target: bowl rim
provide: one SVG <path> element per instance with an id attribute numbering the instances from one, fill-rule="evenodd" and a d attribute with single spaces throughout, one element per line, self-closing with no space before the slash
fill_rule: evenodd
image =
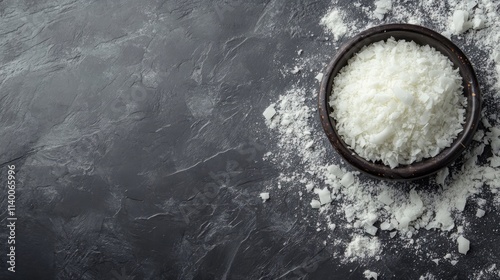
<path id="1" fill-rule="evenodd" d="M 346 161 L 355 168 L 375 178 L 389 180 L 413 180 L 427 177 L 450 165 L 462 154 L 473 138 L 481 117 L 481 94 L 479 84 L 474 70 L 471 63 L 462 50 L 448 39 L 435 31 L 419 25 L 395 23 L 372 27 L 357 34 L 341 46 L 329 64 L 322 79 L 318 96 L 318 102 L 319 114 L 323 128 L 330 142 L 334 148 L 341 156 Z M 444 53 L 453 63 L 455 68 L 458 68 L 463 81 L 463 92 L 467 99 L 466 118 L 463 130 L 453 142 L 450 147 L 444 149 L 437 156 L 407 165 L 399 166 L 393 169 L 381 163 L 375 163 L 362 158 L 347 146 L 335 129 L 335 121 L 330 115 L 331 108 L 328 104 L 334 77 L 343 66 L 334 73 L 336 67 L 352 47 L 361 47 L 382 40 L 370 41 L 371 37 L 384 33 L 393 33 L 402 32 L 408 34 L 421 36 L 427 40 L 432 40 L 448 50 L 450 55 Z"/>

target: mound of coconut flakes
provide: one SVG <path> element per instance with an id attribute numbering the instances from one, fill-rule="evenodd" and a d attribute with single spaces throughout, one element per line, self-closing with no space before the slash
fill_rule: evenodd
<path id="1" fill-rule="evenodd" d="M 377 42 L 365 47 L 351 58 L 346 66 L 335 76 L 330 102 L 333 109 L 331 116 L 336 120 L 336 129 L 345 142 L 361 157 L 374 162 L 379 160 L 392 168 L 420 161 L 425 158 L 433 157 L 450 145 L 461 131 L 465 118 L 466 98 L 462 95 L 461 77 L 448 58 L 429 46 L 419 46 L 414 42 L 390 40 Z"/>
<path id="2" fill-rule="evenodd" d="M 338 159 L 329 158 L 333 152 L 320 126 L 316 110 L 317 80 L 304 74 L 300 77 L 310 80 L 310 86 L 294 86 L 283 92 L 266 110 L 264 116 L 267 126 L 275 135 L 279 149 L 267 154 L 265 158 L 280 167 L 281 174 L 275 183 L 279 187 L 268 190 L 271 196 L 279 196 L 283 192 L 300 195 L 303 202 L 301 207 L 311 212 L 317 211 L 322 223 L 317 224 L 317 228 L 331 233 L 332 243 L 345 261 L 379 258 L 384 251 L 384 243 L 379 241 L 379 236 L 387 235 L 401 241 L 401 246 L 411 246 L 413 251 L 425 245 L 424 240 L 415 237 L 417 233 L 436 232 L 435 236 L 448 239 L 455 249 L 444 255 L 438 256 L 426 249 L 421 255 L 427 256 L 432 263 L 457 265 L 461 256 L 474 249 L 474 243 L 470 241 L 472 233 L 463 213 L 464 209 L 471 209 L 478 219 L 488 216 L 491 211 L 497 212 L 500 207 L 500 128 L 496 113 L 500 104 L 500 24 L 496 23 L 498 16 L 498 5 L 490 0 L 467 1 L 475 4 L 471 6 L 457 1 L 442 1 L 421 1 L 422 11 L 406 3 L 386 3 L 391 9 L 374 11 L 371 7 L 355 2 L 343 9 L 341 5 L 337 5 L 320 21 L 327 34 L 350 37 L 359 31 L 381 23 L 375 19 L 367 24 L 348 16 L 348 9 L 358 9 L 370 19 L 388 18 L 392 20 L 425 25 L 430 22 L 429 26 L 446 36 L 458 36 L 462 43 L 477 47 L 481 51 L 469 58 L 480 73 L 486 107 L 481 127 L 476 134 L 471 146 L 457 165 L 439 172 L 428 184 L 437 184 L 426 189 L 412 183 L 394 183 L 368 179 Z M 472 272 L 470 276 L 485 275 L 500 276 L 495 266 L 487 266 L 484 271 Z M 339 230 L 349 232 L 349 239 L 334 237 Z M 332 41 L 324 44 L 338 47 L 341 42 Z M 434 279 L 432 273 L 427 273 L 420 279 Z M 302 59 L 306 61 L 309 50 L 304 48 Z M 309 59 L 318 60 L 312 54 Z M 342 26 L 350 26 L 346 31 Z M 319 63 L 327 63 L 327 58 Z M 302 66 L 305 73 L 308 67 Z"/>

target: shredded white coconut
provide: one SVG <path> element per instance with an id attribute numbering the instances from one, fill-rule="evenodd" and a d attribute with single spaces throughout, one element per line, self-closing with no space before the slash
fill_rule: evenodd
<path id="1" fill-rule="evenodd" d="M 462 94 L 461 78 L 457 69 L 453 69 L 451 61 L 445 56 L 429 46 L 420 46 L 413 42 L 397 41 L 392 38 L 386 41 L 376 42 L 364 48 L 348 61 L 347 65 L 335 76 L 330 102 L 333 109 L 332 116 L 337 122 L 336 129 L 343 139 L 357 154 L 366 159 L 374 162 L 379 160 L 393 168 L 401 164 L 408 164 L 435 156 L 442 150 L 450 145 L 462 129 L 465 117 L 465 98 Z"/>

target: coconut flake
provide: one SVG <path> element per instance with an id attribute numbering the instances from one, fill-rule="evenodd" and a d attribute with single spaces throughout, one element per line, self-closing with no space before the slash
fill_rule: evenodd
<path id="1" fill-rule="evenodd" d="M 359 258 L 373 257 L 376 254 L 380 252 L 380 244 L 379 239 L 375 237 L 369 238 L 364 236 L 356 235 L 348 245 L 345 252 L 346 257 Z"/>
<path id="2" fill-rule="evenodd" d="M 319 82 L 321 82 L 323 78 L 324 74 L 322 73 L 318 73 L 315 77 L 315 79 Z"/>
<path id="3" fill-rule="evenodd" d="M 455 10 L 453 14 L 452 21 L 452 27 L 451 29 L 453 30 L 454 34 L 459 34 L 463 33 L 472 27 L 472 23 L 469 22 L 469 14 L 467 11 L 461 10 Z"/>
<path id="4" fill-rule="evenodd" d="M 348 187 L 352 185 L 354 182 L 354 177 L 352 173 L 348 172 L 349 173 L 344 174 L 340 182 L 344 187 Z"/>
<path id="5" fill-rule="evenodd" d="M 268 107 L 267 107 L 263 113 L 263 114 L 266 119 L 267 120 L 271 120 L 276 113 L 275 106 L 276 105 L 272 104 Z"/>
<path id="6" fill-rule="evenodd" d="M 317 191 L 321 205 L 327 204 L 331 202 L 332 201 L 331 196 L 331 194 L 329 190 L 325 187 L 324 189 Z"/>
<path id="7" fill-rule="evenodd" d="M 461 236 L 457 238 L 458 248 L 459 253 L 466 255 L 470 248 L 470 244 L 469 240 L 465 238 L 462 236 Z"/>
<path id="8" fill-rule="evenodd" d="M 331 116 L 335 119 L 337 132 L 355 153 L 370 161 L 381 161 L 392 168 L 413 163 L 438 155 L 442 150 L 451 145 L 453 141 L 463 129 L 466 99 L 462 94 L 462 79 L 448 58 L 436 50 L 428 46 L 421 46 L 412 41 L 397 41 L 392 37 L 385 41 L 379 41 L 365 47 L 351 58 L 334 79 L 329 103 L 332 108 Z M 363 77 L 363 82 L 359 83 L 359 77 Z M 390 82 L 380 82 L 385 80 Z"/>
<path id="9" fill-rule="evenodd" d="M 334 39 L 337 40 L 347 32 L 347 28 L 339 11 L 335 9 L 332 9 L 320 20 L 320 24 L 326 27 L 326 28 L 330 33 L 334 35 Z"/>
<path id="10" fill-rule="evenodd" d="M 442 186 L 446 185 L 445 184 L 445 181 L 449 174 L 449 170 L 448 167 L 446 167 L 442 169 L 436 174 L 436 183 Z"/>
<path id="11" fill-rule="evenodd" d="M 372 279 L 377 280 L 378 278 L 378 273 L 368 270 L 365 270 L 363 273 L 364 277 L 367 279 Z"/>
<path id="12" fill-rule="evenodd" d="M 312 208 L 317 209 L 318 209 L 322 206 L 321 205 L 320 201 L 313 199 L 310 204 Z"/>
<path id="13" fill-rule="evenodd" d="M 365 228 L 365 232 L 373 236 L 375 236 L 378 230 L 378 228 L 372 225 L 366 225 Z"/>
<path id="14" fill-rule="evenodd" d="M 270 197 L 268 192 L 263 192 L 265 193 L 260 193 L 260 196 L 264 203 L 265 202 L 270 198 Z"/>
<path id="15" fill-rule="evenodd" d="M 477 209 L 476 216 L 476 217 L 480 218 L 484 217 L 485 213 L 485 210 L 481 209 Z"/>

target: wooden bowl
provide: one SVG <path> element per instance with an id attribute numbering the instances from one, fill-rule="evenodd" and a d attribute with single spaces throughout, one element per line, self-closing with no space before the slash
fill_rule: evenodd
<path id="1" fill-rule="evenodd" d="M 476 131 L 480 119 L 481 107 L 481 95 L 479 85 L 473 68 L 469 60 L 458 47 L 445 37 L 434 31 L 421 26 L 406 24 L 388 24 L 371 28 L 362 32 L 355 36 L 340 48 L 328 67 L 322 81 L 318 100 L 319 104 L 319 112 L 323 128 L 329 140 L 338 153 L 350 164 L 359 170 L 377 178 L 392 180 L 413 180 L 429 176 L 449 165 L 459 157 L 470 143 Z M 467 98 L 466 117 L 463 130 L 449 147 L 443 150 L 437 155 L 409 165 L 401 165 L 393 169 L 379 161 L 371 162 L 361 157 L 348 147 L 336 130 L 336 121 L 330 116 L 332 109 L 329 105 L 329 100 L 332 90 L 333 81 L 338 72 L 346 65 L 349 59 L 363 47 L 378 41 L 386 40 L 391 37 L 401 40 L 413 41 L 420 45 L 429 45 L 450 59 L 459 72 L 463 80 L 463 93 Z"/>

